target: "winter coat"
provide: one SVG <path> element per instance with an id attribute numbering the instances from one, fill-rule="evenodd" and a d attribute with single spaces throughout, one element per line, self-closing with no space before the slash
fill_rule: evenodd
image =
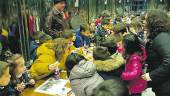
<path id="1" fill-rule="evenodd" d="M 76 96 L 91 96 L 93 92 L 94 88 L 95 88 L 101 83 L 105 80 L 102 79 L 102 77 L 100 77 L 96 71 L 96 66 L 91 62 L 84 60 L 83 60 L 79 62 L 79 64 L 74 66 L 70 73 L 70 77 L 69 77 L 71 85 L 71 87 Z"/>
<path id="2" fill-rule="evenodd" d="M 37 79 L 41 79 L 49 75 L 50 74 L 54 72 L 49 70 L 49 66 L 50 64 L 54 64 L 56 61 L 55 57 L 55 53 L 53 49 L 51 48 L 49 48 L 49 44 L 47 43 L 42 44 L 40 47 L 37 48 L 37 58 L 32 65 L 29 71 L 32 78 Z"/>
<path id="3" fill-rule="evenodd" d="M 76 34 L 75 47 L 80 48 L 78 47 L 83 47 L 84 45 L 89 46 L 90 46 L 90 37 L 87 37 L 83 38 L 83 36 L 81 34 L 80 28 L 76 29 Z"/>
<path id="4" fill-rule="evenodd" d="M 51 38 L 57 38 L 64 37 L 62 35 L 63 31 L 67 28 L 67 24 L 64 19 L 62 13 L 54 9 L 52 9 L 52 10 L 49 14 L 46 20 L 46 33 L 50 35 L 51 36 L 53 37 Z"/>
<path id="5" fill-rule="evenodd" d="M 104 61 L 100 60 L 94 60 L 93 62 L 96 66 L 97 71 L 102 78 L 106 80 L 111 79 L 113 79 L 115 77 L 120 77 L 122 71 L 123 71 L 122 67 L 123 67 L 125 61 L 124 60 L 122 56 L 122 55 L 116 53 L 116 55 L 115 53 L 112 57 L 105 60 Z"/>
<path id="6" fill-rule="evenodd" d="M 122 74 L 121 78 L 126 81 L 128 81 L 129 91 L 132 94 L 142 93 L 142 91 L 144 91 L 147 87 L 147 81 L 143 80 L 141 77 L 141 76 L 143 73 L 143 68 L 142 70 L 144 59 L 145 61 L 146 56 L 146 52 L 144 52 L 144 56 L 139 55 L 139 53 L 135 53 L 128 57 L 126 61 L 128 62 L 125 65 L 125 70 Z"/>
<path id="7" fill-rule="evenodd" d="M 149 72 L 151 80 L 152 78 L 151 84 L 153 91 L 157 94 L 155 95 L 162 96 L 170 96 L 170 34 L 162 32 L 163 33 L 161 33 L 156 37 L 155 38 L 152 42 L 151 51 L 147 51 L 151 53 L 147 53 L 149 54 L 155 54 L 151 56 L 149 56 L 147 61 L 151 61 L 150 62 L 146 62 L 153 68 L 150 68 L 150 72 Z"/>
<path id="8" fill-rule="evenodd" d="M 56 61 L 54 49 L 50 48 L 49 45 L 50 47 L 49 43 L 45 43 L 43 44 L 39 47 L 37 49 L 37 58 L 32 65 L 29 72 L 31 73 L 31 77 L 35 79 L 41 79 L 51 74 L 52 73 L 54 72 L 49 70 L 49 66 L 50 64 L 54 64 Z M 65 62 L 67 58 L 67 57 L 72 51 L 73 49 L 74 51 L 74 46 L 70 46 L 72 47 L 68 48 L 65 53 L 59 64 L 58 67 L 60 69 L 65 69 Z"/>

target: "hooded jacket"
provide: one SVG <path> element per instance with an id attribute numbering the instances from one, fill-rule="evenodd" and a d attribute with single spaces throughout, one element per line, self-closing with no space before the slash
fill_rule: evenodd
<path id="1" fill-rule="evenodd" d="M 121 71 L 121 69 L 125 62 L 121 54 L 115 53 L 117 54 L 115 54 L 111 57 L 109 59 L 103 60 L 94 60 L 94 62 L 93 62 L 96 66 L 97 71 L 102 78 L 106 80 L 109 79 L 113 79 L 116 75 L 116 77 L 120 77 Z"/>
<path id="2" fill-rule="evenodd" d="M 143 63 L 146 58 L 146 53 L 144 49 L 143 50 L 144 56 L 141 56 L 137 53 L 135 53 L 128 57 L 130 58 L 127 58 L 127 62 L 125 66 L 125 70 L 122 74 L 121 78 L 126 81 L 128 81 L 129 85 L 128 83 L 129 88 L 129 92 L 132 94 L 142 93 L 147 87 L 147 81 L 143 80 L 141 77 L 141 76 L 143 73 L 143 68 L 142 70 Z"/>
<path id="3" fill-rule="evenodd" d="M 49 48 L 48 43 L 46 43 L 42 44 L 39 48 L 38 46 L 37 53 L 37 58 L 32 65 L 29 71 L 32 78 L 37 79 L 41 79 L 47 76 L 53 72 L 49 70 L 49 66 L 50 64 L 54 64 L 56 61 L 55 57 L 55 53 L 53 49 L 51 48 Z"/>
<path id="4" fill-rule="evenodd" d="M 70 77 L 69 77 L 72 89 L 76 96 L 91 96 L 93 92 L 94 88 L 95 88 L 101 83 L 104 81 L 96 71 L 96 66 L 91 62 L 85 60 L 81 60 L 83 61 L 80 61 L 78 65 L 75 65 L 70 73 Z"/>

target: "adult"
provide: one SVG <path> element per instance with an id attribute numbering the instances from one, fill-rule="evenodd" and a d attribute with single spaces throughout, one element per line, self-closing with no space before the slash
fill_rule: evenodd
<path id="1" fill-rule="evenodd" d="M 62 37 L 62 34 L 64 30 L 65 29 L 67 28 L 67 24 L 64 19 L 63 16 L 63 12 L 65 8 L 66 4 L 66 0 L 54 0 L 54 3 L 53 8 L 46 19 L 46 33 L 50 35 L 50 37 L 51 35 L 54 40 L 54 38 L 58 38 Z"/>
<path id="2" fill-rule="evenodd" d="M 169 22 L 169 18 L 167 14 L 165 12 L 157 10 L 153 10 L 147 14 L 147 20 L 146 18 L 147 24 L 147 28 L 149 36 L 150 42 L 151 43 L 147 44 L 149 46 L 147 52 L 148 50 L 148 58 L 147 62 L 149 65 L 149 72 L 143 75 L 142 78 L 148 81 L 151 81 L 151 86 L 153 90 L 156 94 L 156 96 L 170 96 L 170 58 L 170 37 Z"/>

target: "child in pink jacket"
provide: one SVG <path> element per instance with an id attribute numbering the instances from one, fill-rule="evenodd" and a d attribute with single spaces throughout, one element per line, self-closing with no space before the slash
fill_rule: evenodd
<path id="1" fill-rule="evenodd" d="M 143 73 L 142 67 L 144 62 L 146 58 L 146 54 L 145 49 L 143 46 L 141 46 L 137 36 L 134 34 L 127 34 L 126 36 L 125 34 L 123 41 L 124 51 L 124 55 L 126 58 L 126 62 L 125 69 L 121 76 L 122 79 L 128 82 L 128 86 L 130 95 L 133 96 L 141 96 L 141 94 L 147 87 L 147 82 L 141 78 L 141 76 Z"/>

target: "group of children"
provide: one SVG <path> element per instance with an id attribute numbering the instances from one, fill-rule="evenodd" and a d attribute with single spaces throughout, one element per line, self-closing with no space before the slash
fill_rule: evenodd
<path id="1" fill-rule="evenodd" d="M 69 79 L 71 84 L 72 89 L 76 96 L 106 96 L 105 93 L 98 94 L 100 93 L 93 94 L 94 90 L 103 82 L 109 80 L 116 80 L 111 82 L 120 82 L 125 85 L 120 79 L 128 82 L 128 87 L 129 91 L 126 90 L 128 88 L 121 86 L 124 90 L 121 91 L 122 93 L 116 93 L 114 94 L 123 94 L 121 96 L 128 96 L 130 93 L 133 96 L 138 96 L 143 91 L 144 91 L 147 85 L 145 81 L 140 78 L 141 74 L 143 73 L 142 68 L 146 57 L 146 53 L 144 48 L 138 37 L 137 33 L 135 33 L 138 27 L 130 26 L 128 27 L 131 32 L 127 32 L 127 27 L 122 23 L 117 23 L 112 31 L 108 24 L 112 24 L 108 20 L 103 18 L 100 24 L 100 20 L 97 21 L 95 30 L 91 30 L 95 32 L 89 32 L 90 28 L 86 25 L 82 25 L 77 29 L 75 31 L 75 37 L 72 31 L 66 30 L 63 34 L 63 38 L 59 38 L 53 39 L 48 35 L 42 32 L 38 32 L 34 33 L 31 37 L 30 48 L 30 52 L 31 58 L 34 62 L 26 69 L 24 58 L 19 54 L 15 54 L 11 56 L 5 60 L 7 63 L 4 62 L 0 63 L 1 72 L 0 81 L 1 88 L 0 95 L 3 96 L 16 96 L 22 94 L 23 90 L 27 87 L 33 87 L 36 81 L 44 78 L 50 75 L 55 73 L 56 70 L 66 70 Z M 85 54 L 81 51 L 82 47 L 89 48 L 92 44 L 94 41 L 93 51 L 92 55 L 93 61 L 87 59 Z M 119 96 L 113 94 L 109 96 Z M 125 93 L 122 92 L 129 92 Z"/>

